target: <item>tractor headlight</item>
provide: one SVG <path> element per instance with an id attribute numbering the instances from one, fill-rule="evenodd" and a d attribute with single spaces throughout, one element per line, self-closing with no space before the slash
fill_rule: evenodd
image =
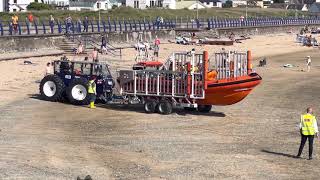
<path id="1" fill-rule="evenodd" d="M 107 81 L 107 84 L 111 86 L 113 85 L 113 82 L 111 81 Z"/>

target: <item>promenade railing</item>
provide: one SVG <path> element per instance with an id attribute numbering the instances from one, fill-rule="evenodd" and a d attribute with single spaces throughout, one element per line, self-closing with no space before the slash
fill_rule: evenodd
<path id="1" fill-rule="evenodd" d="M 318 17 L 292 18 L 294 17 L 284 18 L 279 18 L 262 17 L 258 18 L 249 18 L 245 19 L 233 18 L 223 19 L 219 18 L 199 19 L 165 19 L 162 21 L 145 20 L 147 19 L 139 20 L 124 19 L 122 20 L 111 20 L 110 18 L 99 21 L 97 20 L 80 20 L 71 22 L 61 21 L 58 20 L 53 22 L 42 20 L 36 20 L 32 23 L 27 20 L 25 21 L 19 21 L 17 25 L 13 25 L 12 22 L 0 20 L 0 36 L 39 35 L 45 35 L 47 34 L 56 35 L 68 33 L 70 34 L 89 33 L 125 32 L 144 31 L 154 31 L 176 29 L 185 29 L 189 30 L 198 29 L 208 29 L 231 28 L 254 27 L 279 26 L 292 25 L 320 25 L 320 18 Z"/>

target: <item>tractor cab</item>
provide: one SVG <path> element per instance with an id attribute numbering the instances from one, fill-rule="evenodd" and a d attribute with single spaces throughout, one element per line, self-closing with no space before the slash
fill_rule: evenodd
<path id="1" fill-rule="evenodd" d="M 88 87 L 87 87 L 89 79 L 94 76 L 96 77 L 96 89 L 97 93 L 96 96 L 98 101 L 106 102 L 111 100 L 114 84 L 111 74 L 109 70 L 109 66 L 105 63 L 100 63 L 81 61 L 55 60 L 57 61 L 53 61 L 54 74 L 46 76 L 41 82 L 40 87 L 40 92 L 42 97 L 47 100 L 52 101 L 57 101 L 63 98 L 63 96 L 67 96 L 67 98 L 72 104 L 76 104 L 80 105 L 89 103 L 89 96 L 87 92 Z"/>

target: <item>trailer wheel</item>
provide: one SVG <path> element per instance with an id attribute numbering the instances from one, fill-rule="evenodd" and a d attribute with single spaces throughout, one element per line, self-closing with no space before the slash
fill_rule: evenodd
<path id="1" fill-rule="evenodd" d="M 68 87 L 66 91 L 68 99 L 71 104 L 78 105 L 86 105 L 90 103 L 90 97 L 87 91 L 88 88 L 87 87 L 88 80 L 83 78 L 78 78 L 73 80 L 72 80 Z"/>
<path id="2" fill-rule="evenodd" d="M 157 105 L 155 101 L 153 100 L 146 100 L 145 105 L 144 103 L 144 108 L 146 113 L 154 113 L 156 111 L 156 107 Z"/>
<path id="3" fill-rule="evenodd" d="M 46 75 L 41 81 L 39 89 L 41 98 L 48 101 L 54 101 L 52 102 L 58 101 L 62 101 L 65 89 L 65 86 L 63 81 L 58 76 L 54 75 Z"/>
<path id="4" fill-rule="evenodd" d="M 161 115 L 162 114 L 166 115 L 171 113 L 172 111 L 172 104 L 170 102 L 166 101 L 161 101 L 158 105 L 158 111 Z"/>
<path id="5" fill-rule="evenodd" d="M 190 112 L 196 111 L 196 108 L 190 107 L 184 107 L 184 110 Z"/>
<path id="6" fill-rule="evenodd" d="M 204 113 L 209 113 L 211 111 L 212 107 L 212 105 L 198 105 L 198 111 Z"/>

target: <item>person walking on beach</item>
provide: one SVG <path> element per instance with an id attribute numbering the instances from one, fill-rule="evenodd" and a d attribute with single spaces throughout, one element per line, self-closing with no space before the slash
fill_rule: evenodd
<path id="1" fill-rule="evenodd" d="M 306 64 L 307 68 L 307 72 L 310 72 L 311 68 L 311 57 L 309 56 L 307 56 Z"/>
<path id="2" fill-rule="evenodd" d="M 308 138 L 309 144 L 309 159 L 307 160 L 311 160 L 312 159 L 313 147 L 314 136 L 318 137 L 318 127 L 317 123 L 316 118 L 313 114 L 313 111 L 311 107 L 309 107 L 307 108 L 307 112 L 306 114 L 302 114 L 301 117 L 299 125 L 301 137 L 301 141 L 298 153 L 296 157 L 297 158 L 301 158 L 301 155 L 305 144 Z"/>
<path id="3" fill-rule="evenodd" d="M 98 62 L 98 51 L 96 47 L 95 46 L 92 52 L 92 56 L 93 62 Z"/>

